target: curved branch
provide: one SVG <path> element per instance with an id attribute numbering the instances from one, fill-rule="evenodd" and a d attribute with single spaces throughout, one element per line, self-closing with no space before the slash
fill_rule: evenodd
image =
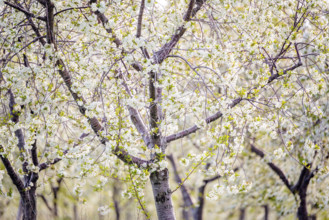
<path id="1" fill-rule="evenodd" d="M 289 190 L 294 194 L 294 192 L 293 188 L 289 182 L 287 178 L 281 169 L 277 166 L 271 162 L 270 162 L 268 163 L 267 163 L 270 167 L 279 177 Z M 259 157 L 264 158 L 265 155 L 263 151 L 259 149 L 252 144 L 251 145 L 251 151 L 258 155 Z"/>
<path id="2" fill-rule="evenodd" d="M 90 6 L 82 6 L 80 7 L 75 7 L 67 8 L 55 13 L 54 16 L 55 16 L 63 12 L 76 9 L 81 9 L 90 8 Z"/>
<path id="3" fill-rule="evenodd" d="M 32 13 L 26 10 L 18 5 L 16 5 L 6 1 L 4 1 L 5 4 L 17 10 L 22 12 L 28 17 L 36 18 L 43 21 L 46 21 L 46 17 L 36 16 Z"/>
<path id="4" fill-rule="evenodd" d="M 9 61 L 23 50 L 28 47 L 32 44 L 36 42 L 41 40 L 47 36 L 40 36 L 38 37 L 37 37 L 25 45 L 17 52 L 11 56 L 8 60 Z"/>
<path id="5" fill-rule="evenodd" d="M 2 154 L 0 154 L 0 157 L 7 171 L 7 172 L 15 186 L 16 186 L 19 192 L 22 193 L 24 192 L 24 184 L 20 177 L 19 176 L 15 171 L 12 165 L 8 159 Z M 3 152 L 4 150 L 2 146 L 0 144 L 0 152 Z"/>
<path id="6" fill-rule="evenodd" d="M 176 29 L 175 34 L 172 35 L 171 40 L 162 46 L 159 50 L 155 52 L 153 58 L 153 62 L 156 64 L 161 64 L 168 56 L 171 51 L 181 38 L 185 32 L 186 30 L 185 25 L 183 24 Z M 197 7 L 190 11 L 191 7 L 195 6 L 194 5 L 194 0 L 191 0 L 188 8 L 186 14 L 185 12 L 184 21 L 188 21 L 193 17 L 195 16 L 197 12 L 201 9 L 206 0 L 197 0 L 196 3 Z"/>
<path id="7" fill-rule="evenodd" d="M 194 133 L 200 129 L 197 125 L 194 125 L 194 126 L 179 132 L 175 134 L 170 135 L 166 137 L 166 142 L 168 143 L 175 140 L 182 138 L 191 134 Z M 205 122 L 208 124 L 218 119 L 223 115 L 221 111 L 219 111 L 205 119 Z M 229 108 L 233 108 L 243 100 L 242 98 L 236 98 L 229 106 Z"/>
<path id="8" fill-rule="evenodd" d="M 40 164 L 39 167 L 39 171 L 41 171 L 51 166 L 52 165 L 56 164 L 57 163 L 63 159 L 60 158 L 55 158 L 53 162 L 45 162 Z M 64 151 L 63 153 L 64 155 L 67 154 L 68 151 Z"/>
<path id="9" fill-rule="evenodd" d="M 183 184 L 179 175 L 178 172 L 175 161 L 173 155 L 167 155 L 167 157 L 171 163 L 172 165 L 175 177 L 175 181 L 179 184 L 181 184 L 181 191 L 183 198 L 185 208 L 190 208 L 194 205 L 190 195 L 188 191 L 185 186 L 185 184 Z"/>
<path id="10" fill-rule="evenodd" d="M 203 185 L 199 187 L 198 194 L 198 202 L 199 206 L 196 209 L 194 215 L 194 220 L 202 220 L 203 214 L 203 210 L 205 202 L 205 191 L 207 184 L 219 179 L 223 176 L 220 175 L 217 175 L 213 177 L 208 179 L 203 180 L 204 184 Z M 235 168 L 234 171 L 235 173 L 238 169 L 239 171 L 239 168 Z"/>

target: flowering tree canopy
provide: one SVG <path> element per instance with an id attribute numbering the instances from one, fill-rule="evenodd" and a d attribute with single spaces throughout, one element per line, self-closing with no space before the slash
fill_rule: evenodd
<path id="1" fill-rule="evenodd" d="M 0 128 L 0 188 L 1 198 L 11 197 L 13 185 L 17 190 L 20 197 L 18 218 L 37 219 L 37 194 L 47 187 L 45 183 L 57 176 L 58 186 L 65 178 L 80 180 L 74 183 L 74 199 L 83 196 L 83 189 L 91 185 L 98 190 L 104 190 L 110 179 L 127 183 L 123 196 L 135 198 L 145 219 L 181 219 L 173 199 L 181 191 L 184 209 L 182 219 L 201 219 L 206 197 L 223 210 L 263 205 L 272 206 L 281 216 L 296 215 L 300 219 L 308 219 L 314 214 L 325 215 L 329 203 L 327 183 L 329 150 L 328 145 L 329 110 L 328 105 L 329 81 L 329 2 L 321 0 L 277 0 L 271 1 L 199 0 L 83 1 L 79 0 L 63 1 L 41 0 L 20 1 L 14 0 L 0 1 L 0 95 L 1 99 Z M 199 185 L 197 202 L 192 198 L 193 190 L 187 186 L 194 180 Z M 156 212 L 148 211 L 146 194 L 152 194 Z M 108 214 L 109 206 L 103 206 L 98 209 L 102 215 Z M 169 186 L 171 175 L 176 181 L 173 188 Z M 206 184 L 215 183 L 206 194 Z M 152 192 L 145 186 L 152 184 Z M 12 181 L 1 181 L 6 176 Z"/>

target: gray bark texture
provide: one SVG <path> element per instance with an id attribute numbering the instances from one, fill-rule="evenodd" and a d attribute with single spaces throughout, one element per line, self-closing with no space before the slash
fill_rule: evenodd
<path id="1" fill-rule="evenodd" d="M 36 197 L 35 190 L 36 192 L 36 187 L 33 187 L 29 190 L 24 192 L 20 192 L 21 198 L 19 207 L 17 215 L 16 220 L 36 220 L 37 218 L 37 214 Z"/>
<path id="2" fill-rule="evenodd" d="M 156 171 L 154 172 L 150 175 L 150 179 L 152 186 L 155 203 L 156 207 L 157 215 L 159 220 L 176 220 L 175 215 L 171 198 L 171 191 L 169 185 L 169 173 L 168 169 L 165 169 L 161 171 Z"/>

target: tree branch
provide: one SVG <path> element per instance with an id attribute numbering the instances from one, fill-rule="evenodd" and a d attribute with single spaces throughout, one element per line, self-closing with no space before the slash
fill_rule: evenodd
<path id="1" fill-rule="evenodd" d="M 128 106 L 128 110 L 130 114 L 130 117 L 132 121 L 136 128 L 143 138 L 144 141 L 146 145 L 150 148 L 150 138 L 147 130 L 142 119 L 139 114 L 137 110 L 131 106 Z M 118 48 L 122 43 L 115 35 L 112 29 L 110 28 L 106 28 L 106 24 L 108 23 L 108 20 L 105 15 L 97 10 L 97 11 L 94 12 L 102 23 L 107 32 L 111 34 L 114 39 L 115 44 L 116 44 Z M 140 37 L 141 33 L 142 19 L 143 13 L 145 6 L 145 0 L 142 0 L 141 3 L 139 15 L 138 20 L 137 35 L 135 36 Z M 135 70 L 140 71 L 144 68 L 138 63 L 133 63 L 132 66 Z M 124 81 L 124 86 L 129 95 L 130 92 L 125 82 Z M 89 4 L 98 2 L 95 0 L 91 0 Z M 143 52 L 144 54 L 144 48 L 143 50 L 142 48 Z"/>
<path id="2" fill-rule="evenodd" d="M 190 208 L 194 205 L 190 195 L 187 189 L 184 184 L 185 183 L 182 183 L 180 176 L 179 176 L 175 161 L 173 155 L 167 155 L 168 160 L 171 162 L 173 169 L 175 177 L 175 181 L 179 184 L 181 185 L 181 191 L 184 203 L 184 207 L 186 208 Z"/>
<path id="3" fill-rule="evenodd" d="M 160 114 L 159 105 L 159 101 L 157 98 L 157 90 L 155 84 L 158 80 L 157 75 L 155 72 L 151 71 L 149 75 L 149 93 L 150 101 L 151 99 L 149 110 L 150 108 L 150 123 L 151 131 L 152 145 L 156 144 L 159 148 L 161 146 L 160 141 L 159 143 L 161 134 L 159 128 L 159 123 L 160 119 L 159 114 Z"/>
<path id="4" fill-rule="evenodd" d="M 28 17 L 36 18 L 43 21 L 46 21 L 46 17 L 36 16 L 32 13 L 26 10 L 18 5 L 16 5 L 6 1 L 4 1 L 5 4 L 17 10 L 22 12 Z"/>
<path id="5" fill-rule="evenodd" d="M 24 184 L 20 177 L 19 176 L 14 170 L 12 165 L 5 155 L 1 154 L 0 153 L 0 157 L 7 171 L 7 172 L 11 179 L 13 183 L 17 188 L 21 195 L 24 191 Z M 1 153 L 5 151 L 4 150 L 2 146 L 0 144 L 0 151 Z"/>
<path id="6" fill-rule="evenodd" d="M 83 6 L 81 7 L 73 7 L 67 8 L 55 13 L 54 16 L 55 16 L 63 12 L 76 9 L 81 9 L 90 8 L 90 6 Z"/>
<path id="7" fill-rule="evenodd" d="M 36 33 L 37 37 L 37 38 L 42 45 L 44 46 L 46 43 L 44 39 L 42 39 L 46 36 L 41 36 L 41 35 L 38 28 L 36 26 L 33 21 L 29 16 L 28 18 L 29 22 L 34 32 Z"/>
<path id="8" fill-rule="evenodd" d="M 304 166 L 299 176 L 299 178 L 296 184 L 292 187 L 292 191 L 296 192 L 299 191 L 306 179 L 309 175 L 310 174 L 310 170 L 305 166 Z M 310 166 L 312 165 L 307 165 Z"/>
<path id="9" fill-rule="evenodd" d="M 138 17 L 137 30 L 136 38 L 137 37 L 138 39 L 141 35 L 142 25 L 143 14 L 145 6 L 145 0 L 141 0 L 141 3 Z"/>
<path id="10" fill-rule="evenodd" d="M 37 153 L 37 140 L 35 140 L 35 141 L 32 145 L 31 153 L 32 161 L 34 165 L 34 166 L 38 166 L 39 165 Z"/>
<path id="11" fill-rule="evenodd" d="M 286 75 L 288 72 L 293 70 L 303 65 L 302 61 L 301 60 L 301 56 L 300 56 L 298 48 L 297 43 L 294 44 L 296 52 L 298 59 L 298 63 L 289 68 L 288 68 L 281 73 L 282 74 L 277 73 L 272 75 L 269 79 L 267 83 L 268 84 L 270 83 L 279 77 L 283 75 Z"/>
<path id="12" fill-rule="evenodd" d="M 53 210 L 50 206 L 47 200 L 44 195 L 40 195 L 42 194 L 38 195 L 43 201 L 50 212 L 53 212 Z"/>
<path id="13" fill-rule="evenodd" d="M 36 0 L 45 7 L 46 7 L 47 1 L 50 1 L 48 0 Z"/>
<path id="14" fill-rule="evenodd" d="M 94 12 L 94 13 L 97 17 L 102 23 L 102 24 L 107 32 L 112 35 L 113 41 L 116 45 L 118 47 L 123 44 L 122 43 L 122 42 L 117 38 L 115 34 L 111 28 L 107 28 L 108 20 L 104 14 L 97 10 L 95 11 Z M 96 0 L 90 0 L 90 4 L 95 3 L 98 1 Z"/>
<path id="15" fill-rule="evenodd" d="M 153 147 L 151 143 L 151 142 L 148 129 L 146 127 L 142 118 L 140 114 L 136 109 L 129 105 L 127 106 L 130 116 L 131 120 L 142 137 L 147 147 L 150 149 Z M 126 91 L 129 96 L 133 96 L 132 95 L 124 77 L 123 73 L 122 72 L 119 76 L 122 80 L 122 84 L 124 87 Z"/>
<path id="16" fill-rule="evenodd" d="M 139 38 L 141 37 L 142 26 L 142 22 L 143 16 L 145 5 L 145 0 L 141 0 L 141 4 L 138 19 L 137 28 L 137 32 L 136 37 Z M 141 47 L 142 52 L 145 58 L 149 59 L 150 57 L 148 52 L 146 48 L 145 47 Z M 132 66 L 134 68 L 138 71 L 141 71 L 138 63 L 133 63 Z"/>
<path id="17" fill-rule="evenodd" d="M 163 62 L 167 57 L 174 47 L 176 45 L 183 35 L 185 33 L 186 29 L 183 23 L 183 25 L 177 28 L 175 32 L 176 33 L 172 35 L 171 40 L 162 46 L 161 49 L 155 52 L 153 57 L 153 61 L 155 64 L 159 64 Z M 185 12 L 184 21 L 188 21 L 193 17 L 195 16 L 198 11 L 199 11 L 206 0 L 197 0 L 196 3 L 197 7 L 192 10 L 192 13 L 190 10 L 194 5 L 194 0 L 190 0 L 189 6 L 186 13 Z"/>
<path id="18" fill-rule="evenodd" d="M 56 49 L 56 45 L 54 31 L 54 10 L 55 6 L 54 5 L 51 1 L 52 0 L 46 0 L 41 2 L 45 2 L 45 4 L 44 6 L 46 7 L 47 25 L 47 41 L 49 44 L 53 43 Z"/>
<path id="19" fill-rule="evenodd" d="M 196 132 L 196 131 L 200 129 L 197 125 L 194 125 L 194 126 L 179 132 L 175 134 L 170 135 L 166 137 L 166 142 L 168 143 L 175 140 L 182 138 Z M 218 119 L 223 115 L 221 111 L 219 111 L 214 114 L 210 116 L 205 119 L 206 123 L 209 124 L 214 121 Z M 243 100 L 242 98 L 238 98 L 234 100 L 233 101 L 229 106 L 229 108 L 233 108 Z"/>
<path id="20" fill-rule="evenodd" d="M 118 192 L 119 194 L 120 190 L 117 185 L 118 184 L 117 179 L 115 183 L 114 181 L 113 188 L 113 192 L 112 197 L 114 205 L 115 212 L 116 218 L 116 220 L 120 220 L 120 214 L 121 212 L 119 202 L 117 196 L 118 198 Z"/>
<path id="21" fill-rule="evenodd" d="M 39 170 L 41 171 L 47 168 L 52 165 L 53 165 L 62 160 L 61 158 L 56 158 L 51 162 L 48 161 L 43 163 L 39 165 Z M 89 135 L 89 133 L 84 133 L 79 137 L 79 141 L 83 139 Z M 63 155 L 66 155 L 67 154 L 69 150 L 67 149 L 63 151 Z M 79 145 L 79 143 L 75 143 L 73 146 L 73 148 L 74 148 Z"/>
<path id="22" fill-rule="evenodd" d="M 191 134 L 195 132 L 200 129 L 200 128 L 195 125 L 194 126 L 179 132 L 178 133 L 167 136 L 166 139 L 167 143 L 182 138 Z M 282 75 L 284 75 L 300 66 L 302 66 L 301 56 L 300 56 L 297 44 L 295 44 L 295 48 L 299 62 L 298 60 L 298 63 L 291 67 L 285 70 L 284 70 L 282 74 L 275 74 L 270 77 L 266 85 L 262 86 L 262 88 L 269 84 L 273 81 L 278 78 Z M 222 117 L 222 113 L 223 112 L 219 111 L 207 118 L 206 119 L 206 123 L 208 124 Z M 229 108 L 233 108 L 243 100 L 242 98 L 237 98 L 230 104 Z M 167 55 L 166 55 L 167 57 L 169 56 Z"/>
<path id="23" fill-rule="evenodd" d="M 189 21 L 191 17 L 195 1 L 196 0 L 190 0 L 189 6 L 188 9 L 183 18 L 184 21 Z"/>
<path id="24" fill-rule="evenodd" d="M 20 154 L 20 155 L 24 160 L 22 166 L 22 170 L 23 170 L 25 174 L 24 179 L 25 177 L 25 181 L 27 181 L 27 175 L 28 171 L 27 166 L 28 164 L 25 157 L 24 156 L 23 152 L 25 152 L 25 140 L 22 129 L 20 128 L 14 131 L 14 133 L 18 140 L 18 144 L 17 144 Z M 20 112 L 16 112 L 14 109 L 16 104 L 13 92 L 12 92 L 10 88 L 8 91 L 10 97 L 9 100 L 9 107 L 10 111 L 11 119 L 15 124 L 19 122 L 19 118 Z"/>
<path id="25" fill-rule="evenodd" d="M 37 28 L 32 19 L 33 16 L 29 15 L 31 14 L 25 13 L 25 11 L 27 12 L 19 3 L 18 6 L 16 6 L 23 10 L 19 10 L 21 11 L 25 14 L 27 19 L 28 19 L 29 23 L 32 28 L 32 30 L 36 33 L 37 37 L 36 39 L 39 40 L 42 45 L 45 45 L 46 43 L 43 38 L 45 37 L 41 35 L 38 28 Z M 45 1 L 42 0 L 38 0 L 39 4 L 40 3 Z M 44 17 L 45 21 L 47 20 L 46 16 L 45 18 Z M 12 3 L 6 2 L 10 4 Z M 35 41 L 30 42 L 32 43 Z M 43 3 L 41 4 L 45 5 Z"/>
<path id="26" fill-rule="evenodd" d="M 198 205 L 199 205 L 196 209 L 194 215 L 194 219 L 197 220 L 202 220 L 203 215 L 203 211 L 205 203 L 205 191 L 207 184 L 216 180 L 222 177 L 219 175 L 216 176 L 212 178 L 208 179 L 207 179 L 203 181 L 204 183 L 203 185 L 199 187 L 198 192 Z"/>
<path id="27" fill-rule="evenodd" d="M 202 220 L 203 218 L 203 210 L 205 202 L 205 191 L 207 184 L 212 182 L 222 177 L 221 175 L 217 175 L 213 177 L 208 179 L 203 180 L 204 184 L 200 187 L 199 186 L 198 195 L 198 202 L 199 206 L 196 209 L 194 215 L 194 219 L 197 220 Z M 234 171 L 235 172 L 240 168 L 235 168 Z"/>
<path id="28" fill-rule="evenodd" d="M 81 113 L 83 115 L 87 118 L 90 125 L 93 130 L 98 137 L 99 137 L 102 144 L 107 144 L 105 143 L 109 140 L 107 138 L 100 136 L 102 135 L 98 132 L 104 129 L 96 117 L 91 118 L 86 115 L 85 101 L 83 97 L 79 95 L 72 90 L 72 84 L 71 77 L 69 73 L 66 69 L 63 61 L 61 59 L 56 62 L 56 66 L 59 67 L 59 73 L 63 79 L 65 83 L 73 98 L 78 105 Z M 134 164 L 140 167 L 149 167 L 150 164 L 153 163 L 153 160 L 144 160 L 137 157 L 131 155 L 126 151 L 118 146 L 116 146 L 116 147 L 112 152 L 121 160 L 127 164 Z M 78 102 L 80 102 L 81 100 L 82 104 Z"/>
<path id="29" fill-rule="evenodd" d="M 145 125 L 138 111 L 134 108 L 129 105 L 128 106 L 128 112 L 129 110 L 131 120 L 142 137 L 145 143 L 148 148 L 152 148 L 151 143 L 151 142 L 148 131 L 145 126 Z"/>
<path id="30" fill-rule="evenodd" d="M 278 176 L 290 191 L 294 194 L 292 187 L 287 178 L 281 169 L 277 166 L 271 162 L 270 162 L 268 163 L 267 163 L 270 167 Z M 265 155 L 263 151 L 257 148 L 252 144 L 251 145 L 251 151 L 258 155 L 259 157 L 264 158 Z"/>
<path id="31" fill-rule="evenodd" d="M 54 162 L 45 162 L 40 164 L 39 167 L 39 171 L 41 171 L 51 166 L 52 165 L 53 165 L 62 160 L 61 158 L 56 158 L 52 161 Z M 63 153 L 64 155 L 69 151 L 64 151 Z"/>
<path id="32" fill-rule="evenodd" d="M 83 102 L 83 105 L 79 105 L 79 109 L 82 114 L 87 117 L 85 114 L 86 110 L 84 106 L 85 100 L 76 93 L 72 91 L 71 87 L 72 83 L 70 74 L 65 69 L 64 63 L 61 59 L 56 62 L 56 66 L 60 68 L 59 72 L 68 88 L 71 94 L 76 102 L 81 101 Z M 55 43 L 53 35 L 53 5 L 50 0 L 39 0 L 37 1 L 47 8 L 47 40 L 52 42 L 50 43 Z M 149 161 L 143 160 L 133 156 L 130 156 L 125 150 L 115 148 L 114 152 L 118 157 L 120 159 L 129 164 L 134 163 L 139 166 L 143 165 L 147 166 L 154 161 Z M 95 133 L 99 136 L 98 132 L 103 128 L 95 117 L 93 118 L 88 118 L 88 121 Z M 32 28 L 39 38 L 42 45 L 45 45 L 45 41 L 42 39 L 38 29 L 34 24 L 32 20 L 30 20 L 30 24 Z M 58 163 L 61 159 L 57 158 L 51 163 L 44 163 L 39 165 L 40 170 L 46 169 L 48 167 L 52 164 Z M 95 14 L 100 18 L 104 26 L 108 21 L 102 13 L 99 12 Z M 101 141 L 104 145 L 107 140 L 102 137 Z M 113 30 L 106 30 L 111 32 Z"/>

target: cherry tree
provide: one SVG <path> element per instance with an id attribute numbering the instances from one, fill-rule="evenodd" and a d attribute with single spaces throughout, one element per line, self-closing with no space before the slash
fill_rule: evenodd
<path id="1" fill-rule="evenodd" d="M 97 187 L 105 186 L 109 177 L 118 177 L 131 183 L 124 195 L 133 196 L 147 219 L 151 218 L 145 204 L 144 187 L 150 179 L 158 219 L 176 219 L 171 196 L 198 170 L 215 178 L 221 176 L 226 180 L 215 186 L 208 197 L 215 198 L 223 192 L 233 195 L 248 191 L 252 181 L 235 175 L 235 167 L 243 167 L 241 153 L 252 144 L 254 152 L 263 158 L 265 154 L 255 146 L 267 144 L 269 140 L 274 144 L 275 154 L 286 152 L 286 159 L 295 158 L 293 154 L 304 154 L 297 163 L 292 163 L 291 167 L 299 167 L 313 177 L 321 169 L 325 175 L 326 136 L 327 128 L 326 114 L 328 86 L 326 65 L 328 58 L 328 4 L 324 1 L 221 1 L 217 0 L 160 1 L 66 1 L 36 0 L 22 3 L 18 1 L 0 1 L 1 15 L 1 121 L 1 159 L 10 178 L 20 194 L 23 219 L 36 219 L 37 213 L 35 192 L 41 184 L 37 181 L 43 169 L 61 163 L 55 173 L 61 177 L 72 175 L 81 180 L 73 189 L 78 196 L 82 194 L 83 178 L 87 175 L 94 176 L 103 175 Z M 191 165 L 186 175 L 173 191 L 169 186 L 168 153 L 175 153 L 180 149 L 186 150 L 186 155 L 178 159 L 183 162 L 191 161 Z M 296 141 L 296 128 L 306 133 L 305 140 Z M 316 165 L 305 157 L 322 156 L 321 163 Z M 304 146 L 292 153 L 289 147 L 295 143 Z M 194 140 L 200 148 L 196 151 L 189 149 Z M 304 123 L 294 123 L 300 116 L 297 111 L 302 112 Z M 310 155 L 309 148 L 315 148 L 322 154 Z M 301 220 L 307 218 L 307 212 L 298 215 Z M 107 213 L 107 207 L 101 207 L 100 212 Z M 310 124 L 314 127 L 311 135 Z"/>

